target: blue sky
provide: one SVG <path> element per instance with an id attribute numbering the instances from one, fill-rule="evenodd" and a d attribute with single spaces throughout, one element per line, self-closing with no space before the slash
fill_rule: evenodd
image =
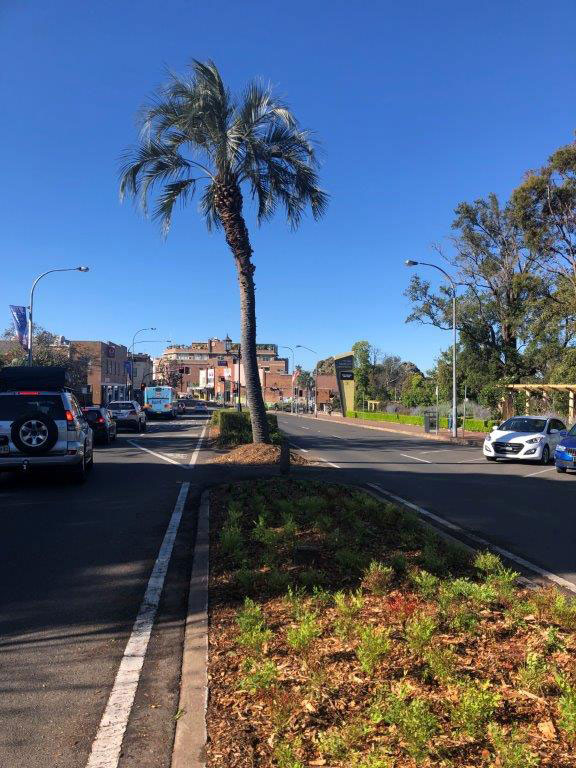
<path id="1" fill-rule="evenodd" d="M 46 269 L 87 264 L 92 271 L 49 276 L 38 286 L 35 319 L 46 328 L 70 337 L 128 342 L 138 327 L 157 326 L 157 336 L 181 342 L 238 333 L 239 301 L 233 262 L 221 233 L 208 234 L 194 204 L 177 214 L 167 240 L 129 204 L 119 205 L 117 190 L 118 157 L 136 138 L 135 111 L 165 78 L 165 68 L 183 70 L 191 58 L 213 58 L 234 90 L 256 75 L 269 80 L 290 104 L 303 125 L 314 130 L 323 147 L 322 182 L 332 197 L 328 213 L 319 224 L 308 219 L 297 233 L 291 233 L 281 218 L 259 229 L 248 216 L 255 254 L 259 340 L 311 346 L 322 357 L 347 350 L 356 339 L 366 338 L 386 352 L 398 354 L 426 369 L 450 340 L 445 332 L 404 322 L 410 308 L 403 294 L 410 276 L 402 261 L 433 258 L 431 244 L 448 238 L 455 204 L 494 192 L 506 198 L 527 169 L 539 166 L 556 147 L 572 140 L 576 122 L 574 103 L 576 4 L 571 0 L 542 3 L 531 0 L 464 2 L 311 0 L 226 0 L 198 3 L 188 0 L 101 0 L 91 3 L 68 0 L 0 0 L 0 134 L 1 168 L 0 313 L 9 326 L 8 304 L 26 304 L 32 278 Z M 311 367 L 316 356 L 301 352 L 297 360 Z M 150 343 L 139 348 L 158 355 L 163 345 Z"/>

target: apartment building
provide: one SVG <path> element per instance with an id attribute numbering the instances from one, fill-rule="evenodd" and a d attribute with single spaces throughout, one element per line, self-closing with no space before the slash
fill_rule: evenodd
<path id="1" fill-rule="evenodd" d="M 78 354 L 89 358 L 86 390 L 87 400 L 91 400 L 96 405 L 105 405 L 113 400 L 124 399 L 128 396 L 128 380 L 126 363 L 128 354 L 127 347 L 110 341 L 106 342 L 82 340 L 71 340 L 70 345 L 70 355 Z"/>

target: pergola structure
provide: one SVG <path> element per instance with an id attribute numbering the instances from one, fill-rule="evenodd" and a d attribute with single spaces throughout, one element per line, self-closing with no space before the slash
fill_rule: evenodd
<path id="1" fill-rule="evenodd" d="M 506 387 L 510 392 L 516 392 L 521 391 L 525 392 L 526 403 L 525 410 L 527 415 L 530 411 L 530 393 L 536 393 L 542 394 L 545 399 L 548 392 L 568 392 L 568 421 L 574 422 L 574 407 L 576 388 L 576 384 L 550 384 L 528 383 L 526 384 L 513 384 Z"/>

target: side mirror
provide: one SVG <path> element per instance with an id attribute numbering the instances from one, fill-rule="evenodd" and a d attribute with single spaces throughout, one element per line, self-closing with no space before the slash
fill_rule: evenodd
<path id="1" fill-rule="evenodd" d="M 550 430 L 550 434 L 557 434 L 561 431 L 555 428 Z"/>

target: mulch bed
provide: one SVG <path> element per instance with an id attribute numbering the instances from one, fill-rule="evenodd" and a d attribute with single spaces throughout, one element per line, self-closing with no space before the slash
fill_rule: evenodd
<path id="1" fill-rule="evenodd" d="M 310 766 L 369 768 L 574 768 L 576 764 L 576 611 L 553 590 L 503 589 L 495 596 L 442 600 L 441 595 L 458 585 L 491 585 L 461 553 L 456 553 L 408 516 L 405 524 L 399 512 L 366 496 L 365 517 L 360 496 L 354 489 L 298 480 L 273 479 L 222 487 L 211 493 L 210 637 L 208 731 L 208 768 L 306 768 Z M 261 614 L 265 642 L 258 650 L 241 644 L 238 618 L 247 594 Z M 342 542 L 360 542 L 368 557 L 381 561 L 380 582 L 364 574 Z M 222 528 L 229 524 L 231 506 L 241 515 L 242 542 L 237 553 L 223 547 Z M 362 655 L 365 632 L 388 632 L 389 644 L 370 666 Z M 464 719 L 467 690 L 494 696 L 489 714 L 473 728 L 475 700 Z M 560 707 L 562 678 L 574 692 L 572 733 Z M 291 633 L 300 629 L 308 616 L 314 627 L 313 641 L 297 647 Z M 423 561 L 433 571 L 436 557 L 438 572 L 449 569 L 424 589 L 418 578 Z M 413 632 L 418 621 L 430 619 L 435 630 L 423 644 Z M 292 538 L 284 538 L 276 516 L 268 516 L 269 528 L 261 522 L 276 504 Z M 295 525 L 286 517 L 287 503 L 294 504 Z M 321 508 L 317 525 L 306 506 Z M 294 557 L 294 552 L 310 552 L 311 562 Z M 428 735 L 418 741 L 418 730 L 428 728 Z"/>
<path id="2" fill-rule="evenodd" d="M 214 459 L 214 463 L 237 464 L 252 465 L 279 464 L 281 451 L 280 446 L 265 444 L 255 444 L 251 443 L 233 448 L 224 454 Z M 291 451 L 291 463 L 297 465 L 309 465 L 308 461 L 298 453 Z"/>

